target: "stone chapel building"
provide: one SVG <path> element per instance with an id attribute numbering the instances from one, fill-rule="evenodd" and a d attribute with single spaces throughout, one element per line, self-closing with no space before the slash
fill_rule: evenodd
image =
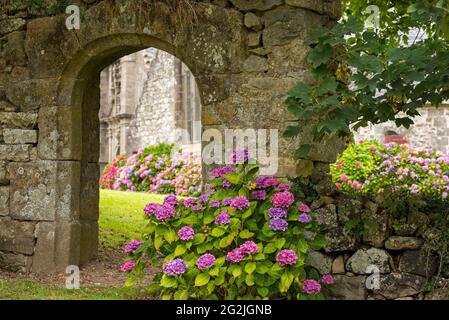
<path id="1" fill-rule="evenodd" d="M 102 71 L 100 84 L 101 96 L 99 117 L 100 121 L 100 157 L 99 162 L 103 166 L 118 155 L 124 153 L 131 154 L 139 148 L 164 142 L 180 145 L 185 150 L 200 152 L 200 129 L 198 125 L 201 119 L 200 111 L 201 107 L 199 92 L 194 78 L 188 67 L 175 57 L 161 50 L 150 48 L 123 57 Z M 188 133 L 187 140 L 180 133 L 180 128 Z"/>

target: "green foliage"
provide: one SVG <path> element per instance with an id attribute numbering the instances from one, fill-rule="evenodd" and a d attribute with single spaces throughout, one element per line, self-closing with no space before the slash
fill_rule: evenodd
<path id="1" fill-rule="evenodd" d="M 156 274 L 151 291 L 159 293 L 162 299 L 264 299 L 269 298 L 312 299 L 323 298 L 322 294 L 307 295 L 302 292 L 302 284 L 305 279 L 314 278 L 320 282 L 320 275 L 304 264 L 309 248 L 317 250 L 325 245 L 325 239 L 321 232 L 324 226 L 319 224 L 313 212 L 309 213 L 312 221 L 305 223 L 298 222 L 298 203 L 294 203 L 289 207 L 287 219 L 289 226 L 287 231 L 273 231 L 269 226 L 270 218 L 267 211 L 273 206 L 272 201 L 273 194 L 279 193 L 275 185 L 263 187 L 267 194 L 264 200 L 251 199 L 247 206 L 240 209 L 222 202 L 226 199 L 244 195 L 248 197 L 256 190 L 261 190 L 260 181 L 253 178 L 259 166 L 246 163 L 233 166 L 233 171 L 216 178 L 211 183 L 217 187 L 208 200 L 200 198 L 196 202 L 203 207 L 201 211 L 195 206 L 187 208 L 179 202 L 175 207 L 178 214 L 164 223 L 151 214 L 142 245 L 126 259 L 135 262 L 135 269 L 129 273 L 128 285 L 132 283 L 141 276 L 141 272 L 149 260 L 159 266 L 158 257 L 162 257 L 164 266 L 173 259 L 180 258 L 187 264 L 186 272 L 176 276 L 160 272 Z M 246 241 L 252 241 L 258 246 L 256 251 L 246 255 L 239 261 L 230 262 L 227 258 L 229 252 L 241 247 Z M 282 266 L 276 261 L 277 254 L 284 249 L 292 249 L 299 258 L 293 265 Z M 214 266 L 201 270 L 198 266 L 198 258 L 207 252 L 215 257 Z M 181 228 L 188 226 L 192 227 L 196 235 L 190 240 L 182 240 L 178 233 Z M 229 212 L 229 224 L 216 224 L 216 217 L 224 211 Z M 221 187 L 224 179 L 232 183 L 231 187 Z M 222 204 L 218 208 L 214 204 L 217 200 Z"/>
<path id="2" fill-rule="evenodd" d="M 346 1 L 348 19 L 330 29 L 321 29 L 310 44 L 312 48 L 307 58 L 314 79 L 313 83 L 299 83 L 289 91 L 286 103 L 287 110 L 298 120 L 285 131 L 284 137 L 293 137 L 303 132 L 309 132 L 314 140 L 301 145 L 294 158 L 306 158 L 313 146 L 327 136 L 332 135 L 347 137 L 351 136 L 351 128 L 355 129 L 369 125 L 392 121 L 398 126 L 408 127 L 413 124 L 413 117 L 419 115 L 418 108 L 427 103 L 437 106 L 443 101 L 449 98 L 449 89 L 447 85 L 449 78 L 449 42 L 448 21 L 449 3 L 445 1 L 419 1 L 394 3 L 395 11 L 390 12 L 392 1 L 380 1 L 373 1 L 380 6 L 382 24 L 380 29 L 364 28 L 364 22 L 359 18 L 365 16 L 360 10 L 367 8 L 366 2 L 354 1 Z M 412 27 L 421 28 L 421 36 L 425 30 L 428 36 L 423 39 L 416 39 L 406 47 L 399 46 L 399 41 L 406 39 L 399 31 L 407 33 Z"/>

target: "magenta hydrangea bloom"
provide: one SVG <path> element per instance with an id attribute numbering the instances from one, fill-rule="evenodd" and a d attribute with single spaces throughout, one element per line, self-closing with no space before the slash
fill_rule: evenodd
<path id="1" fill-rule="evenodd" d="M 210 194 L 204 194 L 200 196 L 199 195 L 198 201 L 202 203 L 203 203 L 207 202 L 210 198 Z"/>
<path id="2" fill-rule="evenodd" d="M 266 199 L 267 194 L 265 190 L 256 190 L 251 193 L 251 197 L 256 200 L 262 200 L 262 201 Z"/>
<path id="3" fill-rule="evenodd" d="M 202 255 L 198 258 L 198 259 L 196 263 L 197 267 L 201 270 L 203 270 L 211 268 L 215 263 L 215 259 L 214 255 L 210 254 L 211 253 L 207 253 Z"/>
<path id="4" fill-rule="evenodd" d="M 305 203 L 301 203 L 298 208 L 299 211 L 305 213 L 309 213 L 311 211 L 310 207 L 306 204 Z"/>
<path id="5" fill-rule="evenodd" d="M 172 260 L 165 264 L 163 268 L 163 272 L 168 275 L 176 276 L 182 274 L 186 272 L 188 267 L 184 260 L 180 258 L 175 258 L 177 259 Z"/>
<path id="6" fill-rule="evenodd" d="M 194 205 L 192 208 L 192 211 L 196 212 L 204 210 L 204 206 L 203 206 L 199 204 L 198 205 Z"/>
<path id="7" fill-rule="evenodd" d="M 148 216 L 150 216 L 156 213 L 157 209 L 159 206 L 158 204 L 154 203 L 149 203 L 145 206 L 144 211 L 144 213 Z"/>
<path id="8" fill-rule="evenodd" d="M 298 221 L 302 223 L 307 223 L 311 221 L 312 220 L 310 215 L 306 214 L 307 213 L 303 213 L 299 215 Z"/>
<path id="9" fill-rule="evenodd" d="M 232 198 L 225 198 L 222 202 L 222 206 L 229 206 L 232 202 Z"/>
<path id="10" fill-rule="evenodd" d="M 257 245 L 254 241 L 248 240 L 250 241 L 247 241 L 240 246 L 240 248 L 244 254 L 251 254 L 256 253 L 260 250 L 259 249 Z"/>
<path id="11" fill-rule="evenodd" d="M 258 176 L 260 177 L 256 177 L 255 181 L 256 183 L 256 187 L 260 189 L 268 188 L 274 186 L 275 186 L 278 184 L 278 180 L 276 178 L 265 176 Z"/>
<path id="12" fill-rule="evenodd" d="M 325 275 L 324 274 L 321 278 L 321 280 L 324 284 L 329 285 L 333 285 L 335 282 L 333 276 L 329 274 Z"/>
<path id="13" fill-rule="evenodd" d="M 231 262 L 234 263 L 238 263 L 242 261 L 244 257 L 244 253 L 243 252 L 240 248 L 237 248 L 227 253 L 226 260 Z"/>
<path id="14" fill-rule="evenodd" d="M 269 225 L 270 229 L 274 230 L 275 231 L 286 231 L 288 228 L 288 223 L 286 220 L 279 218 L 274 218 L 270 220 Z"/>
<path id="15" fill-rule="evenodd" d="M 214 168 L 211 173 L 211 175 L 214 177 L 223 177 L 228 174 L 232 172 L 235 169 L 231 166 L 226 166 L 222 167 Z"/>
<path id="16" fill-rule="evenodd" d="M 278 253 L 276 257 L 276 261 L 282 266 L 295 265 L 298 259 L 298 258 L 297 254 L 292 250 L 290 249 L 283 249 Z"/>
<path id="17" fill-rule="evenodd" d="M 268 210 L 268 214 L 270 218 L 285 218 L 287 215 L 287 210 L 284 208 L 277 208 L 273 207 Z"/>
<path id="18" fill-rule="evenodd" d="M 183 199 L 182 204 L 183 204 L 185 208 L 189 208 L 194 205 L 196 204 L 196 199 L 192 198 L 189 198 L 184 200 Z"/>
<path id="19" fill-rule="evenodd" d="M 231 223 L 230 222 L 230 216 L 228 212 L 226 211 L 221 211 L 220 214 L 215 217 L 215 224 L 219 225 L 223 225 Z"/>
<path id="20" fill-rule="evenodd" d="M 189 226 L 184 226 L 178 230 L 178 235 L 181 240 L 188 241 L 193 239 L 195 235 L 195 232 L 193 228 Z"/>
<path id="21" fill-rule="evenodd" d="M 126 254 L 130 254 L 134 252 L 143 242 L 138 240 L 132 240 L 132 241 L 124 246 L 124 251 Z"/>
<path id="22" fill-rule="evenodd" d="M 289 191 L 291 187 L 290 186 L 289 184 L 283 183 L 284 184 L 280 184 L 277 186 L 277 190 L 280 191 Z"/>
<path id="23" fill-rule="evenodd" d="M 120 266 L 120 270 L 123 272 L 127 272 L 133 270 L 135 268 L 135 264 L 134 261 L 129 261 L 124 263 Z"/>
<path id="24" fill-rule="evenodd" d="M 164 204 L 165 205 L 162 205 L 158 206 L 156 211 L 155 216 L 159 221 L 165 222 L 176 215 L 176 211 L 174 207 L 173 206 Z"/>
<path id="25" fill-rule="evenodd" d="M 239 210 L 243 210 L 248 208 L 250 204 L 249 200 L 244 196 L 236 196 L 232 201 L 230 205 L 231 205 L 232 208 Z"/>
<path id="26" fill-rule="evenodd" d="M 294 201 L 294 197 L 292 193 L 288 191 L 282 191 L 284 192 L 279 192 L 274 194 L 272 198 L 272 204 L 276 207 L 283 207 L 287 208 L 291 206 L 291 205 Z"/>
<path id="27" fill-rule="evenodd" d="M 321 289 L 321 284 L 320 286 L 319 282 L 313 279 L 308 279 L 303 281 L 303 292 L 307 294 L 316 294 L 320 293 Z"/>
<path id="28" fill-rule="evenodd" d="M 221 203 L 220 205 L 220 201 L 216 200 L 212 200 L 214 201 L 211 201 L 209 205 L 211 209 L 212 208 L 215 208 L 220 207 Z"/>
<path id="29" fill-rule="evenodd" d="M 165 197 L 163 204 L 174 206 L 176 206 L 178 204 L 178 200 L 176 196 L 174 195 L 167 195 L 169 196 Z"/>

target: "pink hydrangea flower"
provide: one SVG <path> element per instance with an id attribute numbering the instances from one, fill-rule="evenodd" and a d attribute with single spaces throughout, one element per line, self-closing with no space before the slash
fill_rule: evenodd
<path id="1" fill-rule="evenodd" d="M 188 241 L 193 239 L 195 235 L 195 232 L 193 228 L 189 226 L 184 226 L 178 230 L 178 235 L 181 240 Z"/>
<path id="2" fill-rule="evenodd" d="M 320 286 L 319 282 L 313 279 L 308 279 L 303 281 L 303 292 L 307 294 L 316 294 L 320 293 L 321 289 L 321 284 Z"/>
<path id="3" fill-rule="evenodd" d="M 135 264 L 134 261 L 130 261 L 123 263 L 120 267 L 120 269 L 122 272 L 126 272 L 131 271 L 135 268 Z"/>
<path id="4" fill-rule="evenodd" d="M 202 255 L 197 259 L 197 263 L 196 264 L 199 269 L 202 270 L 208 269 L 212 267 L 215 263 L 215 259 L 214 255 L 210 254 L 211 253 L 207 253 Z"/>
<path id="5" fill-rule="evenodd" d="M 292 193 L 288 191 L 282 191 L 284 192 L 279 192 L 274 194 L 272 198 L 272 202 L 273 206 L 278 207 L 283 207 L 288 208 L 294 201 L 294 197 Z"/>
<path id="6" fill-rule="evenodd" d="M 159 205 L 155 203 L 149 203 L 145 206 L 144 211 L 144 213 L 148 216 L 150 216 L 156 213 L 157 209 Z"/>
<path id="7" fill-rule="evenodd" d="M 259 249 L 257 245 L 254 241 L 248 240 L 250 241 L 247 241 L 240 246 L 240 248 L 244 254 L 251 254 L 256 253 L 260 250 Z"/>
<path id="8" fill-rule="evenodd" d="M 276 261 L 282 266 L 295 265 L 298 259 L 298 258 L 297 254 L 292 250 L 290 249 L 283 249 L 278 253 L 276 257 Z"/>
<path id="9" fill-rule="evenodd" d="M 300 212 L 307 213 L 309 213 L 311 211 L 310 207 L 306 204 L 305 203 L 301 203 L 298 208 Z"/>
<path id="10" fill-rule="evenodd" d="M 333 277 L 331 276 L 333 275 L 328 274 L 327 275 L 323 275 L 321 278 L 321 280 L 324 284 L 329 285 L 333 285 L 335 282 Z"/>
<path id="11" fill-rule="evenodd" d="M 155 216 L 159 221 L 165 222 L 176 215 L 176 210 L 171 205 L 167 205 L 166 204 L 158 206 L 156 211 Z"/>
<path id="12" fill-rule="evenodd" d="M 228 212 L 226 211 L 222 211 L 220 214 L 215 217 L 215 224 L 220 225 L 225 225 L 230 223 L 230 216 Z"/>
<path id="13" fill-rule="evenodd" d="M 168 275 L 177 276 L 186 272 L 188 267 L 184 260 L 180 258 L 176 258 L 176 259 L 170 261 L 164 265 L 163 269 L 164 273 Z"/>
<path id="14" fill-rule="evenodd" d="M 238 263 L 242 261 L 244 257 L 244 253 L 243 252 L 240 248 L 237 248 L 227 253 L 226 260 L 231 262 L 234 263 Z"/>
<path id="15" fill-rule="evenodd" d="M 140 245 L 144 242 L 137 240 L 132 240 L 130 243 L 126 244 L 124 248 L 124 252 L 127 254 L 131 254 L 132 253 L 140 247 Z"/>
<path id="16" fill-rule="evenodd" d="M 230 205 L 233 208 L 239 210 L 244 210 L 248 208 L 250 204 L 250 203 L 246 197 L 244 196 L 236 196 L 232 201 Z"/>

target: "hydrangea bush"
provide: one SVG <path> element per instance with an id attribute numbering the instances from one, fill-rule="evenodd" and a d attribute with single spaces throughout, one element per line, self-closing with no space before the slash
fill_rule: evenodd
<path id="1" fill-rule="evenodd" d="M 322 288 L 334 285 L 332 276 L 319 274 L 312 268 L 304 265 L 308 250 L 322 248 L 325 244 L 322 221 L 306 204 L 295 200 L 289 185 L 271 177 L 256 177 L 258 170 L 257 164 L 250 164 L 246 153 L 242 162 L 212 170 L 213 179 L 210 192 L 195 198 L 180 199 L 173 195 L 167 196 L 162 204 L 150 203 L 143 209 L 149 221 L 142 243 L 134 241 L 124 249 L 128 255 L 121 269 L 129 275 L 127 284 L 131 285 L 142 275 L 142 271 L 150 262 L 161 270 L 155 276 L 151 291 L 160 293 L 163 299 L 311 299 L 323 298 Z"/>
<path id="2" fill-rule="evenodd" d="M 128 157 L 122 155 L 106 166 L 100 179 L 100 186 L 103 188 L 128 191 L 138 191 L 167 194 L 172 193 L 182 196 L 197 196 L 201 191 L 201 162 L 200 157 L 188 152 L 179 152 L 175 150 L 173 145 L 162 144 L 155 146 L 151 146 L 144 149 L 140 149 L 134 154 Z"/>
<path id="3" fill-rule="evenodd" d="M 331 174 L 337 188 L 345 192 L 366 194 L 391 193 L 418 195 L 423 197 L 447 201 L 449 190 L 449 155 L 427 148 L 412 148 L 406 145 L 400 145 L 392 143 L 384 145 L 376 141 L 360 141 L 359 143 L 351 144 L 338 158 L 337 162 L 331 166 Z"/>

